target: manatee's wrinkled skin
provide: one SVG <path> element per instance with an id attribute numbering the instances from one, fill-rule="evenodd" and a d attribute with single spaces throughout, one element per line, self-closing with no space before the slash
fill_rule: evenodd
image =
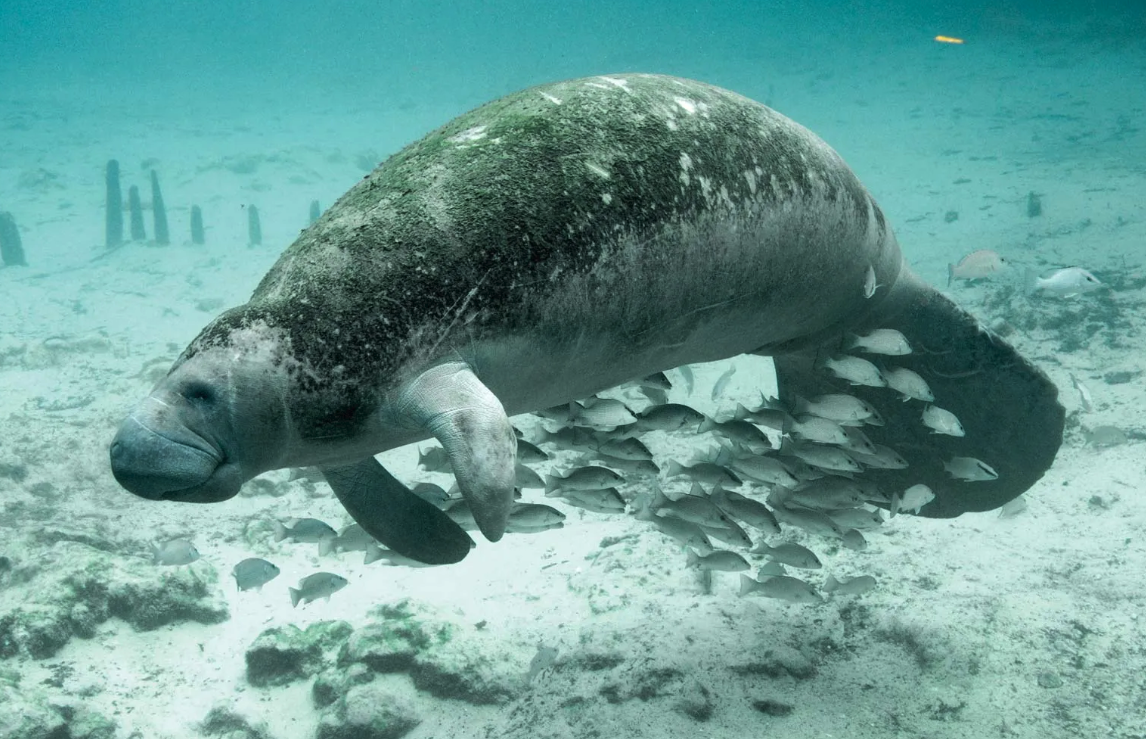
<path id="1" fill-rule="evenodd" d="M 855 327 L 909 324 L 902 311 L 939 296 L 902 269 L 899 247 L 878 206 L 835 152 L 807 130 L 757 102 L 703 83 L 656 75 L 620 75 L 555 83 L 516 93 L 469 112 L 395 154 L 349 191 L 284 253 L 246 304 L 220 315 L 192 342 L 170 373 L 125 424 L 112 448 L 113 469 L 124 487 L 145 497 L 206 502 L 232 497 L 244 481 L 266 470 L 288 466 L 343 466 L 430 435 L 441 384 L 417 396 L 430 404 L 410 414 L 411 385 L 428 369 L 452 361 L 496 397 L 479 401 L 483 415 L 517 414 L 576 399 L 664 369 L 746 353 L 789 354 L 792 361 L 780 364 L 780 385 L 805 379 L 811 391 L 831 383 L 800 362 Z M 1025 490 L 1049 466 L 1061 437 L 1061 413 L 1052 384 L 1008 347 L 982 335 L 949 348 L 959 355 L 990 339 L 1027 388 L 1022 407 L 982 407 L 984 427 L 1021 428 L 1032 411 L 1046 424 L 1014 460 Z M 1004 478 L 981 486 L 971 506 L 939 490 L 944 515 L 996 506 L 1022 491 Z M 469 422 L 480 447 L 502 445 L 503 428 L 461 418 L 449 431 L 467 438 Z M 942 488 L 940 446 L 919 459 L 928 484 Z M 944 321 L 970 321 L 956 307 L 930 314 Z M 993 449 L 976 455 L 995 465 L 1012 450 Z M 869 267 L 881 285 L 870 299 L 863 292 Z M 961 389 L 974 407 L 978 377 Z"/>

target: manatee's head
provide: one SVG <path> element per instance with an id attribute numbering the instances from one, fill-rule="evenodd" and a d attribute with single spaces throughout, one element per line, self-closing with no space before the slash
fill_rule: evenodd
<path id="1" fill-rule="evenodd" d="M 121 426 L 110 447 L 111 468 L 116 479 L 127 490 L 146 499 L 207 503 L 225 500 L 237 494 L 242 484 L 259 473 L 276 467 L 287 442 L 289 419 L 285 403 L 287 375 L 283 365 L 283 338 L 263 323 L 222 329 L 218 320 L 207 328 Z"/>

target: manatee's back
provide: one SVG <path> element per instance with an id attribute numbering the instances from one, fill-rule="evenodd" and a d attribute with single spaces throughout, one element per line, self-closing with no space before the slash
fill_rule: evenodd
<path id="1" fill-rule="evenodd" d="M 761 105 L 724 90 L 695 82 L 648 74 L 575 80 L 526 90 L 471 111 L 394 155 L 346 194 L 290 247 L 257 289 L 252 302 L 306 330 L 295 338 L 342 336 L 336 364 L 388 372 L 394 367 L 379 365 L 379 347 L 403 348 L 405 356 L 388 353 L 387 366 L 496 332 L 530 331 L 561 340 L 562 327 L 574 322 L 581 331 L 619 331 L 634 343 L 647 336 L 665 342 L 665 316 L 690 316 L 715 304 L 752 301 L 743 308 L 768 319 L 753 329 L 787 332 L 761 338 L 777 342 L 821 330 L 863 305 L 859 291 L 825 291 L 809 306 L 809 279 L 828 285 L 845 273 L 859 282 L 870 264 L 884 283 L 893 282 L 899 266 L 898 248 L 867 193 L 833 151 L 801 127 Z M 696 330 L 696 321 L 682 320 L 670 329 L 682 335 Z M 323 347 L 307 347 L 313 362 Z"/>

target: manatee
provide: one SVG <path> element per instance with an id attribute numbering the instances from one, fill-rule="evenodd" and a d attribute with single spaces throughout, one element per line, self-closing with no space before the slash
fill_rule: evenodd
<path id="1" fill-rule="evenodd" d="M 399 151 L 347 192 L 284 252 L 245 305 L 226 311 L 206 326 L 120 428 L 109 449 L 113 474 L 126 490 L 150 500 L 223 502 L 254 476 L 275 468 L 317 466 L 354 520 L 391 550 L 423 562 L 448 563 L 462 559 L 474 543 L 449 517 L 414 494 L 381 466 L 374 454 L 434 436 L 442 446 L 482 534 L 492 542 L 502 537 L 513 498 L 516 438 L 507 416 L 562 404 L 681 365 L 756 353 L 774 357 L 781 401 L 833 392 L 854 393 L 878 408 L 886 425 L 868 430 L 871 442 L 892 447 L 910 463 L 907 468 L 863 472 L 889 491 L 925 483 L 936 495 L 921 515 L 945 517 L 996 508 L 1029 488 L 1051 464 L 1061 442 L 1064 413 L 1054 386 L 1040 370 L 909 270 L 882 210 L 837 153 L 805 128 L 763 105 L 713 85 L 661 75 L 630 74 L 571 80 L 536 87 L 484 104 Z M 900 330 L 916 351 L 892 361 L 924 376 L 940 405 L 962 420 L 965 437 L 928 434 L 917 402 L 901 403 L 888 388 L 854 387 L 818 368 L 852 339 L 879 328 Z M 980 458 L 999 472 L 997 481 L 952 480 L 942 466 L 953 455 Z"/>

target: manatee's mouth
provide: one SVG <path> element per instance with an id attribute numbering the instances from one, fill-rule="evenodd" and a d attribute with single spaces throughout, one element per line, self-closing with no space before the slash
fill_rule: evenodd
<path id="1" fill-rule="evenodd" d="M 234 475 L 228 473 L 231 467 L 222 452 L 209 442 L 185 427 L 157 431 L 133 416 L 123 424 L 110 446 L 110 461 L 114 477 L 129 492 L 147 499 L 205 503 L 226 500 L 237 493 L 239 485 L 230 480 Z"/>

